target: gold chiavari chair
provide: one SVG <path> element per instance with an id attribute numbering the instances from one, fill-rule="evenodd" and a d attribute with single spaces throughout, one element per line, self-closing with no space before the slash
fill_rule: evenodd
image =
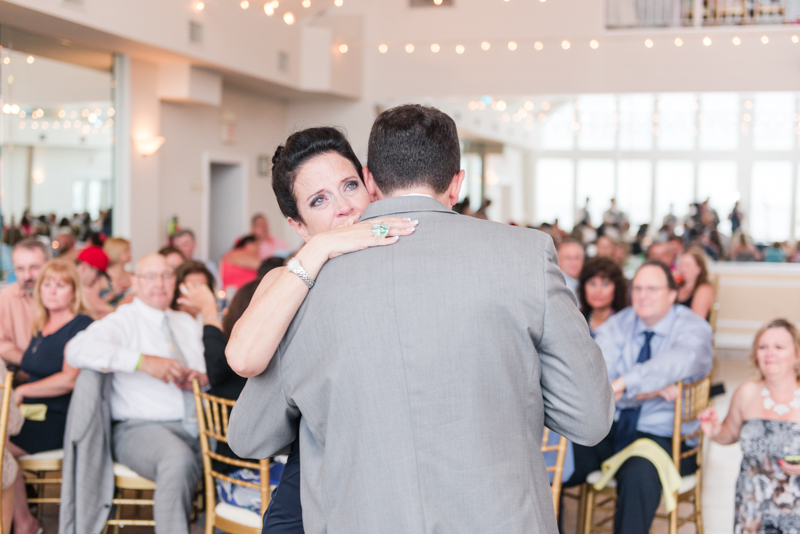
<path id="1" fill-rule="evenodd" d="M 235 405 L 235 401 L 218 397 L 201 392 L 198 381 L 194 379 L 193 384 L 203 461 L 205 489 L 206 493 L 206 534 L 213 534 L 215 527 L 231 534 L 261 534 L 262 520 L 260 515 L 250 510 L 230 505 L 224 502 L 216 504 L 216 480 L 224 481 L 241 486 L 259 490 L 261 495 L 261 511 L 266 511 L 270 498 L 270 463 L 268 459 L 255 462 L 235 459 L 220 455 L 210 449 L 209 438 L 226 443 L 230 409 Z M 235 479 L 213 470 L 212 460 L 238 467 L 254 469 L 260 473 L 260 484 Z"/>
<path id="2" fill-rule="evenodd" d="M 669 520 L 669 534 L 677 534 L 679 528 L 687 523 L 695 523 L 697 534 L 703 534 L 701 503 L 702 481 L 702 453 L 703 435 L 699 428 L 690 434 L 682 435 L 681 430 L 683 424 L 697 420 L 697 415 L 708 406 L 710 383 L 710 376 L 687 384 L 681 382 L 677 384 L 679 392 L 675 405 L 675 417 L 672 442 L 672 459 L 679 471 L 681 461 L 694 456 L 697 463 L 697 470 L 693 474 L 682 477 L 682 483 L 677 493 L 677 503 L 692 503 L 695 511 L 686 517 L 679 517 L 679 505 L 670 514 L 657 514 L 655 518 Z M 588 476 L 585 488 L 586 500 L 583 524 L 583 534 L 594 532 L 613 532 L 612 526 L 616 505 L 616 485 L 614 479 L 602 490 L 595 490 L 593 484 L 600 480 L 601 472 L 596 470 Z M 696 444 L 683 450 L 684 444 L 695 437 L 697 440 Z M 602 512 L 602 516 L 597 523 L 593 523 L 593 514 L 598 511 Z"/>
<path id="3" fill-rule="evenodd" d="M 547 472 L 553 474 L 553 479 L 551 485 L 551 493 L 554 505 L 556 516 L 558 519 L 559 511 L 563 471 L 567 448 L 567 439 L 560 435 L 558 442 L 550 446 L 549 442 L 550 434 L 551 430 L 545 427 L 544 430 L 542 446 L 541 450 L 543 454 L 550 452 L 556 452 L 556 459 L 554 465 L 547 467 Z"/>
<path id="4" fill-rule="evenodd" d="M 29 497 L 27 501 L 31 504 L 37 504 L 37 517 L 42 518 L 44 504 L 61 504 L 60 495 L 52 497 L 45 497 L 46 487 L 50 485 L 61 485 L 62 481 L 61 476 L 48 478 L 47 473 L 61 473 L 64 454 L 63 448 L 23 456 L 16 459 L 23 472 L 25 483 L 36 487 L 36 497 Z"/>
<path id="5" fill-rule="evenodd" d="M 5 449 L 7 437 L 7 430 L 9 415 L 9 411 L 11 399 L 11 394 L 14 376 L 12 372 L 7 371 L 3 385 L 2 402 L 2 406 L 0 406 L 0 480 L 2 479 L 3 459 L 5 453 Z M 0 506 L 0 534 L 8 534 L 3 531 L 3 526 L 2 509 Z"/>

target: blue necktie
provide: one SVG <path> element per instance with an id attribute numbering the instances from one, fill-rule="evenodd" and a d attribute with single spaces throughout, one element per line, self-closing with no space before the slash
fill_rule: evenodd
<path id="1" fill-rule="evenodd" d="M 633 408 L 621 409 L 614 438 L 614 452 L 618 452 L 634 442 L 636 438 L 637 426 L 641 408 L 639 405 Z M 648 361 L 652 356 L 650 344 L 655 332 L 645 331 L 645 342 L 641 350 L 636 363 L 642 363 Z"/>

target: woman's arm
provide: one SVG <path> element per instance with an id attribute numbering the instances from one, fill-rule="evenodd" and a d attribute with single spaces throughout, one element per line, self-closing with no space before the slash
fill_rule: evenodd
<path id="1" fill-rule="evenodd" d="M 701 428 L 705 435 L 717 443 L 724 445 L 729 445 L 737 442 L 744 422 L 743 410 L 750 397 L 749 390 L 751 387 L 751 383 L 745 383 L 737 389 L 732 399 L 728 413 L 724 421 L 720 424 L 717 412 L 715 408 L 709 408 L 700 413 L 698 417 L 701 423 Z"/>
<path id="2" fill-rule="evenodd" d="M 227 253 L 224 258 L 227 263 L 246 269 L 257 271 L 261 263 L 261 261 L 257 255 L 254 255 L 243 249 L 234 249 Z"/>
<path id="3" fill-rule="evenodd" d="M 708 284 L 703 284 L 696 288 L 691 308 L 694 313 L 703 319 L 707 318 L 714 303 L 714 295 L 712 287 Z"/>
<path id="4" fill-rule="evenodd" d="M 286 269 L 273 269 L 263 278 L 246 311 L 234 326 L 225 352 L 230 367 L 239 375 L 245 377 L 257 376 L 265 370 L 309 290 L 299 277 Z M 311 238 L 295 256 L 311 278 L 315 279 L 326 261 L 341 255 L 374 246 L 390 245 L 396 243 L 400 236 L 412 235 L 416 226 L 416 222 L 401 218 L 388 218 L 346 225 Z M 388 222 L 391 227 L 388 238 L 377 238 L 372 236 L 372 225 L 376 222 Z"/>
<path id="5" fill-rule="evenodd" d="M 17 403 L 21 404 L 24 398 L 46 398 L 57 397 L 72 392 L 74 388 L 76 380 L 80 370 L 69 365 L 65 358 L 61 371 L 40 380 L 23 384 L 17 387 L 15 392 Z"/>

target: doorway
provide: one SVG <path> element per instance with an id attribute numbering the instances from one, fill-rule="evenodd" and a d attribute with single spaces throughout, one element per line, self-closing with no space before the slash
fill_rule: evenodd
<path id="1" fill-rule="evenodd" d="M 203 222 L 207 225 L 208 247 L 208 258 L 217 263 L 227 251 L 231 249 L 237 239 L 247 232 L 246 179 L 246 173 L 243 163 L 208 161 L 208 199 L 206 204 L 208 208 L 208 215 Z"/>

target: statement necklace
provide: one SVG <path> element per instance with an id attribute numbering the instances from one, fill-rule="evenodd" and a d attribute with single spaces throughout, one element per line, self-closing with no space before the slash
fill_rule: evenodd
<path id="1" fill-rule="evenodd" d="M 763 403 L 763 407 L 767 410 L 772 410 L 780 416 L 782 416 L 788 413 L 793 409 L 800 409 L 800 389 L 795 389 L 794 398 L 788 405 L 784 404 L 778 404 L 772 399 L 770 390 L 765 386 L 760 395 L 764 398 Z"/>

